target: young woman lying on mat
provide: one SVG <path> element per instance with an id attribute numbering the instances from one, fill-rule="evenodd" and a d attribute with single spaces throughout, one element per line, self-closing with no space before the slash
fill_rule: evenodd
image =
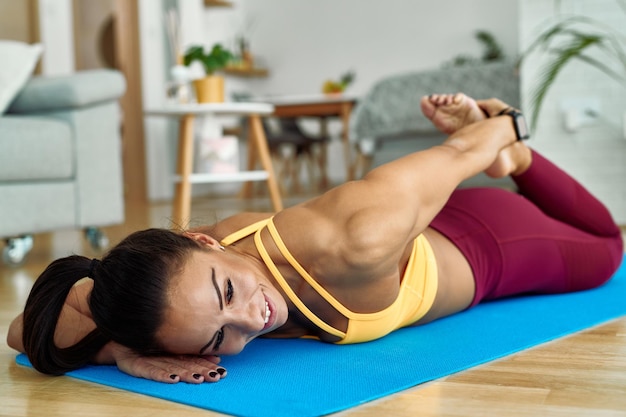
<path id="1" fill-rule="evenodd" d="M 219 355 L 237 354 L 255 337 L 315 337 L 331 343 L 359 343 L 379 338 L 400 327 L 418 325 L 468 309 L 481 301 L 527 293 L 560 293 L 589 289 L 605 283 L 618 267 L 623 255 L 622 235 L 605 207 L 572 178 L 520 141 L 525 135 L 523 116 L 497 99 L 478 101 L 461 94 L 424 97 L 421 110 L 440 130 L 450 135 L 441 145 L 405 156 L 371 171 L 364 179 L 343 184 L 314 199 L 274 214 L 242 213 L 209 226 L 182 233 L 152 229 L 131 234 L 99 261 L 75 255 L 52 262 L 35 283 L 22 315 L 12 323 L 7 342 L 14 348 L 27 353 L 36 370 L 57 375 L 90 362 L 116 364 L 124 373 L 164 382 L 216 382 L 227 374 L 219 364 Z M 520 194 L 494 188 L 455 189 L 462 181 L 483 171 L 493 177 L 512 175 Z"/>

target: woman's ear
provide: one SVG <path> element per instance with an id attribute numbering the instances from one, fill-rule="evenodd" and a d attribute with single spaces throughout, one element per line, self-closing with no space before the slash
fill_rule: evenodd
<path id="1" fill-rule="evenodd" d="M 222 247 L 218 241 L 214 238 L 208 235 L 203 233 L 191 232 L 184 232 L 183 235 L 192 239 L 213 249 L 221 249 Z"/>

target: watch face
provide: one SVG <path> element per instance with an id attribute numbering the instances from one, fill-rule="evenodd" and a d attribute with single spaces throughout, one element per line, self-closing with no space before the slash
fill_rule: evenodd
<path id="1" fill-rule="evenodd" d="M 518 140 L 524 140 L 529 138 L 530 136 L 530 132 L 527 125 L 526 120 L 523 114 L 519 113 L 518 112 L 515 118 L 517 128 Z"/>

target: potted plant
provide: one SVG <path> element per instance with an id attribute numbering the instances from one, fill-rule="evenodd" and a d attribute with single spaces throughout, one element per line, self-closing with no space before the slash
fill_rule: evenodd
<path id="1" fill-rule="evenodd" d="M 551 57 L 542 71 L 540 77 L 530 95 L 530 103 L 532 107 L 531 120 L 531 126 L 535 127 L 543 103 L 547 93 L 561 71 L 572 61 L 580 61 L 592 66 L 616 80 L 622 85 L 626 85 L 626 51 L 624 47 L 625 36 L 603 22 L 588 17 L 573 15 L 560 18 L 546 30 L 541 33 L 520 58 L 520 62 L 530 54 L 540 48 Z M 626 7 L 620 2 L 621 9 L 626 13 Z"/>
<path id="2" fill-rule="evenodd" d="M 206 75 L 202 78 L 192 81 L 195 89 L 198 103 L 216 102 L 224 102 L 224 78 L 220 75 L 216 75 L 216 71 L 220 70 L 227 66 L 233 56 L 231 52 L 223 47 L 221 44 L 215 44 L 209 52 L 206 53 L 203 46 L 191 46 L 186 52 L 184 56 L 184 64 L 188 66 L 195 61 L 199 61 L 203 65 Z"/>
<path id="3" fill-rule="evenodd" d="M 491 32 L 483 30 L 477 30 L 474 34 L 475 38 L 480 42 L 483 47 L 483 53 L 480 58 L 465 54 L 461 54 L 456 56 L 449 62 L 444 63 L 443 67 L 456 67 L 475 64 L 479 64 L 487 62 L 500 61 L 504 60 L 505 56 L 502 47 Z"/>
<path id="4" fill-rule="evenodd" d="M 326 80 L 322 87 L 322 92 L 327 95 L 340 94 L 344 92 L 347 87 L 353 83 L 355 79 L 355 75 L 354 71 L 348 71 L 340 76 L 339 81 L 331 80 Z"/>

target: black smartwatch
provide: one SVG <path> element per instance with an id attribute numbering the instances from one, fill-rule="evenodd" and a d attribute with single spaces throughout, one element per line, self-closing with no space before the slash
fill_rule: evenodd
<path id="1" fill-rule="evenodd" d="M 497 116 L 503 115 L 507 115 L 511 117 L 513 121 L 514 126 L 516 135 L 518 141 L 530 139 L 530 132 L 524 116 L 521 112 L 511 107 L 508 107 L 500 112 Z"/>

